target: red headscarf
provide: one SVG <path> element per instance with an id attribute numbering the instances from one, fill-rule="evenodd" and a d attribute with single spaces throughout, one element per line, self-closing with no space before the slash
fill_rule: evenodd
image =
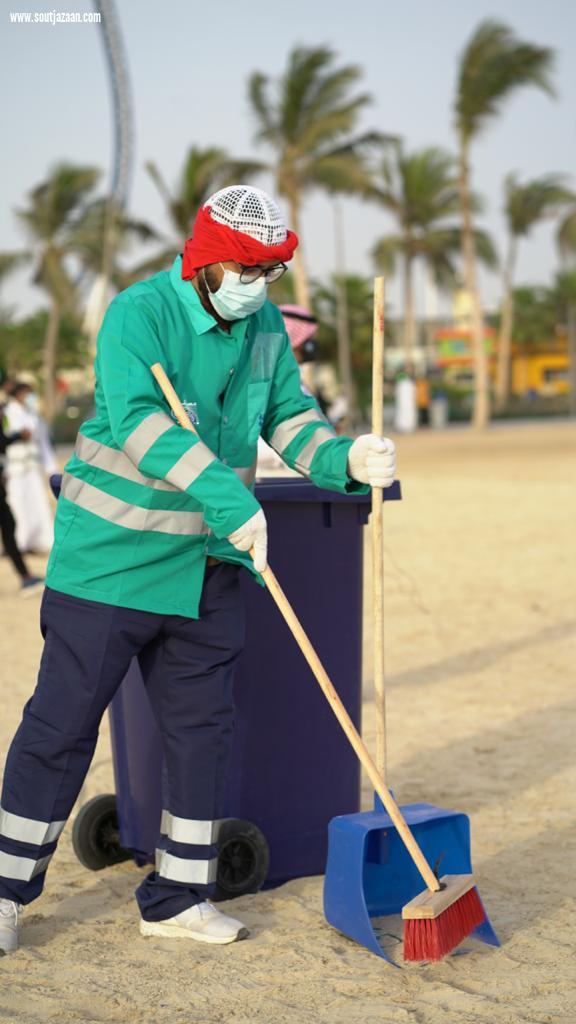
<path id="1" fill-rule="evenodd" d="M 298 238 L 294 232 L 288 231 L 284 242 L 274 245 L 265 245 L 244 232 L 237 231 L 212 219 L 210 215 L 210 207 L 201 207 L 195 219 L 192 236 L 185 241 L 182 266 L 182 279 L 187 280 L 192 279 L 200 268 L 209 264 L 233 260 L 246 266 L 257 265 L 263 261 L 276 260 L 281 263 L 290 260 L 298 243 Z"/>

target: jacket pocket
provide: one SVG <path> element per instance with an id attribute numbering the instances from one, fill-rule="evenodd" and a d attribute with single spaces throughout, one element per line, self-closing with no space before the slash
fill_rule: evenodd
<path id="1" fill-rule="evenodd" d="M 247 392 L 247 403 L 248 421 L 247 442 L 251 445 L 256 444 L 261 432 L 266 413 L 271 382 L 271 380 L 265 381 L 249 382 Z"/>

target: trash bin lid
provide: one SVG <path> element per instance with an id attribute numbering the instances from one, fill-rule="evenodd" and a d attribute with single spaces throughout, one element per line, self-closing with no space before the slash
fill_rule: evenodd
<path id="1" fill-rule="evenodd" d="M 317 502 L 371 504 L 371 493 L 361 493 L 345 494 L 317 487 L 309 481 L 301 480 L 294 477 L 274 477 L 260 479 L 256 484 L 256 496 L 260 501 L 271 502 Z M 401 492 L 400 481 L 394 481 L 391 487 L 384 489 L 383 501 L 401 500 Z"/>

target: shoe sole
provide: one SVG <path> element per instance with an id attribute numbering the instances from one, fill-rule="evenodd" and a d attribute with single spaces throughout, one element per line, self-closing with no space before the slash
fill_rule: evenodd
<path id="1" fill-rule="evenodd" d="M 220 937 L 210 936 L 187 929 L 178 926 L 160 922 L 149 922 L 141 919 L 140 924 L 140 934 L 145 937 L 186 938 L 210 944 L 228 944 L 248 938 L 249 932 L 247 928 L 243 927 L 234 935 L 230 937 Z"/>

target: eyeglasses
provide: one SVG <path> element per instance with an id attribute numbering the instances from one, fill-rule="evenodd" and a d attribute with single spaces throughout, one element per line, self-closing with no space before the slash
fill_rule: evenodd
<path id="1" fill-rule="evenodd" d="M 267 268 L 258 265 L 252 266 L 246 266 L 241 265 L 240 282 L 243 284 L 249 284 L 254 282 L 264 275 L 266 283 L 270 284 L 280 279 L 287 270 L 287 266 L 283 263 L 279 263 L 278 265 Z"/>

